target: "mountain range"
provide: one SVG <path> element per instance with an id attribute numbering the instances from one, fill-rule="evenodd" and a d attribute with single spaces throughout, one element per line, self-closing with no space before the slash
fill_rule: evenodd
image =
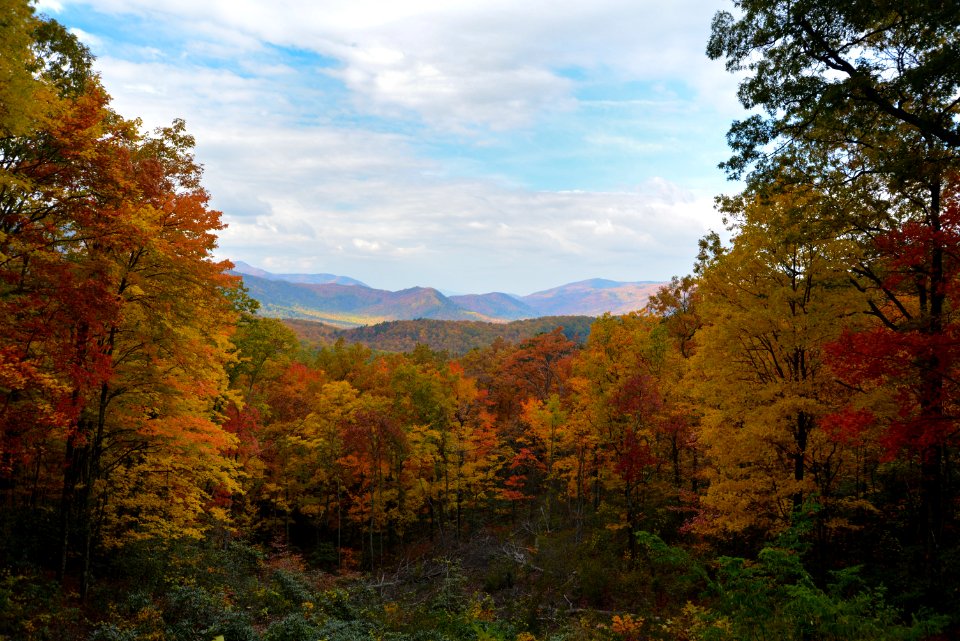
<path id="1" fill-rule="evenodd" d="M 518 296 L 501 292 L 447 296 L 432 287 L 415 287 L 394 292 L 372 288 L 358 280 L 332 274 L 275 274 L 236 260 L 234 272 L 242 277 L 250 296 L 259 301 L 263 315 L 314 320 L 338 327 L 353 327 L 394 320 L 427 319 L 502 322 L 561 315 L 599 316 L 605 313 L 622 314 L 642 308 L 662 283 L 651 281 L 628 282 L 594 279 L 571 283 L 525 296 Z"/>

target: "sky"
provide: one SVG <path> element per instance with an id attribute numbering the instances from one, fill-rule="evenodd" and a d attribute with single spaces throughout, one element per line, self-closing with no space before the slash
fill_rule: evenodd
<path id="1" fill-rule="evenodd" d="M 97 56 L 95 67 L 121 115 L 141 118 L 146 129 L 164 126 L 181 117 L 196 140 L 196 157 L 205 168 L 204 184 L 228 226 L 220 235 L 217 257 L 243 261 L 276 273 L 330 273 L 352 277 L 383 290 L 427 285 L 452 293 L 508 292 L 521 295 L 588 278 L 654 282 L 690 272 L 700 236 L 723 227 L 713 197 L 739 190 L 716 166 L 730 156 L 724 137 L 732 121 L 744 115 L 736 99 L 737 79 L 704 54 L 713 15 L 732 4 L 721 0 L 162 0 L 39 0 L 36 8 L 67 26 Z"/>

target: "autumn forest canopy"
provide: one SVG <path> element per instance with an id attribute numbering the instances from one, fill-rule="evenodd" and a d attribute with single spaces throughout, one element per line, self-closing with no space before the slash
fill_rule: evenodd
<path id="1" fill-rule="evenodd" d="M 721 168 L 745 188 L 717 199 L 729 234 L 704 236 L 690 274 L 676 277 L 636 313 L 598 318 L 581 344 L 558 326 L 526 339 L 440 353 L 422 345 L 402 353 L 301 341 L 282 321 L 261 316 L 228 262 L 213 259 L 222 215 L 211 208 L 185 122 L 152 131 L 112 108 L 89 51 L 59 23 L 36 13 L 27 0 L 0 0 L 0 639 L 300 641 L 355 639 L 511 641 L 543 640 L 946 639 L 960 635 L 960 6 L 950 1 L 735 0 L 732 12 L 714 16 L 706 54 L 743 76 L 738 97 L 751 114 L 729 128 L 730 158 Z"/>

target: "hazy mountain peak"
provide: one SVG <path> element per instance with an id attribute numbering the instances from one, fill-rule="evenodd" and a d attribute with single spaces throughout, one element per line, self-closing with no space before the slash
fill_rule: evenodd
<path id="1" fill-rule="evenodd" d="M 307 318 L 343 326 L 358 326 L 388 320 L 427 318 L 447 320 L 484 320 L 501 322 L 558 315 L 600 316 L 605 313 L 622 314 L 643 308 L 662 283 L 648 281 L 622 282 L 599 278 L 583 280 L 524 296 L 517 296 L 500 292 L 447 296 L 432 287 L 417 286 L 394 292 L 372 288 L 355 279 L 329 274 L 274 274 L 237 260 L 235 271 L 243 276 L 251 296 L 261 302 L 264 314 L 288 318 Z"/>
<path id="2" fill-rule="evenodd" d="M 364 282 L 349 277 L 326 273 L 312 274 L 282 274 L 272 273 L 256 267 L 242 261 L 234 261 L 234 272 L 271 280 L 302 284 L 335 284 L 368 287 Z"/>

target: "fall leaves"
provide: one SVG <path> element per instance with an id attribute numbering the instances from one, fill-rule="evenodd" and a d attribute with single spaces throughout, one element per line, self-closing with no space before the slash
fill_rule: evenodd
<path id="1" fill-rule="evenodd" d="M 254 316 L 255 305 L 212 257 L 221 220 L 209 203 L 184 122 L 150 133 L 113 112 L 81 46 L 67 34 L 13 2 L 5 24 L 0 152 L 0 495 L 12 512 L 42 516 L 51 553 L 46 562 L 62 576 L 79 575 L 85 590 L 92 558 L 136 540 L 242 534 L 265 542 L 276 536 L 311 549 L 362 550 L 363 565 L 374 569 L 390 551 L 416 540 L 445 544 L 500 526 L 536 539 L 562 531 L 578 544 L 599 532 L 611 537 L 625 566 L 640 562 L 637 531 L 654 532 L 666 539 L 754 549 L 807 517 L 821 572 L 873 556 L 891 540 L 937 579 L 937 561 L 956 541 L 957 363 L 960 205 L 955 174 L 945 170 L 844 190 L 827 180 L 804 181 L 795 167 L 771 168 L 742 195 L 721 201 L 733 235 L 725 246 L 716 235 L 705 237 L 694 275 L 672 280 L 639 312 L 596 319 L 587 344 L 579 348 L 558 329 L 514 345 L 501 340 L 454 360 L 421 346 L 405 354 L 374 353 L 361 347 L 305 348 L 280 321 Z"/>
<path id="2" fill-rule="evenodd" d="M 237 469 L 223 454 L 234 446 L 234 437 L 222 429 L 216 410 L 226 390 L 225 364 L 231 360 L 229 339 L 236 317 L 223 292 L 236 284 L 211 257 L 220 214 L 210 209 L 182 121 L 148 135 L 110 109 L 109 100 L 89 66 L 89 53 L 58 24 L 24 14 L 23 19 L 4 28 L 17 30 L 5 47 L 31 45 L 8 60 L 20 61 L 4 91 L 17 91 L 17 99 L 6 103 L 0 148 L 3 161 L 0 173 L 0 452 L 7 505 L 44 509 L 57 505 L 59 570 L 61 574 L 79 565 L 84 590 L 91 553 L 99 546 L 117 546 L 133 538 L 195 536 L 221 514 L 214 505 L 214 494 L 237 492 Z"/>
<path id="3" fill-rule="evenodd" d="M 447 543 L 497 522 L 523 522 L 541 531 L 593 523 L 624 531 L 623 544 L 631 546 L 635 529 L 653 524 L 677 530 L 683 521 L 684 492 L 695 472 L 692 437 L 678 397 L 664 387 L 676 378 L 682 358 L 672 352 L 659 320 L 649 314 L 600 318 L 588 343 L 581 351 L 558 330 L 516 345 L 500 343 L 470 353 L 457 362 L 421 347 L 411 353 L 382 355 L 341 344 L 309 354 L 294 348 L 279 324 L 269 319 L 246 318 L 237 336 L 238 358 L 233 385 L 243 393 L 243 403 L 229 407 L 227 429 L 243 435 L 247 477 L 235 508 L 248 510 L 241 519 L 266 533 L 280 527 L 289 532 L 317 531 L 363 551 L 369 563 L 380 557 L 384 544 L 422 535 Z M 264 353 L 264 345 L 287 347 Z"/>

